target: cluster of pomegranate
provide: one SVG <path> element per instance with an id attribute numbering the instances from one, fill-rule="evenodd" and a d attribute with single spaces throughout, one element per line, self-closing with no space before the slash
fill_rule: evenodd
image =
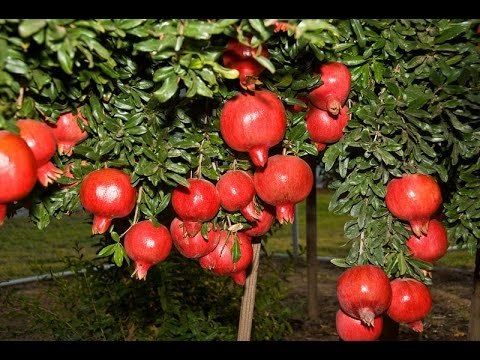
<path id="1" fill-rule="evenodd" d="M 338 280 L 337 287 L 337 295 L 340 306 L 336 319 L 337 332 L 342 340 L 377 340 L 381 334 L 383 325 L 382 314 L 386 313 L 391 319 L 399 323 L 405 323 L 413 330 L 419 332 L 423 331 L 423 325 L 422 321 L 429 312 L 432 305 L 432 298 L 429 290 L 422 282 L 409 278 L 398 278 L 390 281 L 382 269 L 372 265 L 359 265 L 351 268 L 343 273 Z M 413 235 L 405 242 L 413 258 L 432 263 L 444 256 L 448 247 L 448 242 L 446 230 L 440 221 L 434 218 L 442 203 L 441 189 L 433 177 L 423 174 L 405 174 L 399 179 L 393 179 L 388 183 L 385 200 L 387 207 L 392 214 L 402 220 L 409 222 Z"/>
<path id="2" fill-rule="evenodd" d="M 31 192 L 37 181 L 43 186 L 46 187 L 62 176 L 63 171 L 52 164 L 51 159 L 58 148 L 59 154 L 71 155 L 73 147 L 87 137 L 87 133 L 80 128 L 77 118 L 81 118 L 85 124 L 85 119 L 79 114 L 68 113 L 60 116 L 55 125 L 51 125 L 41 121 L 32 119 L 21 119 L 16 122 L 19 129 L 19 135 L 4 130 L 0 132 L 0 224 L 2 224 L 6 216 L 8 204 L 21 200 Z"/>

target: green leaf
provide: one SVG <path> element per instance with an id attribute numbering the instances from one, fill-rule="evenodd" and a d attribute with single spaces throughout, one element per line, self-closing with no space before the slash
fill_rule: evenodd
<path id="1" fill-rule="evenodd" d="M 115 251 L 117 247 L 117 246 L 116 242 L 115 244 L 110 244 L 101 249 L 97 255 L 99 257 L 104 257 L 111 256 Z"/>
<path id="2" fill-rule="evenodd" d="M 125 254 L 123 246 L 119 243 L 116 243 L 115 245 L 115 249 L 113 255 L 113 260 L 117 267 L 121 267 L 122 266 Z"/>
<path id="3" fill-rule="evenodd" d="M 325 164 L 325 171 L 329 171 L 333 166 L 333 165 L 339 156 L 340 155 L 340 151 L 338 147 L 338 146 L 333 145 L 335 146 L 329 146 L 325 152 L 322 160 Z"/>
<path id="4" fill-rule="evenodd" d="M 119 234 L 114 231 L 110 232 L 110 234 L 113 240 L 118 243 L 119 241 L 120 243 L 120 238 Z"/>
<path id="5" fill-rule="evenodd" d="M 258 19 L 250 19 L 248 20 L 253 29 L 257 31 L 260 35 L 262 39 L 262 40 L 266 40 L 270 37 L 270 33 L 267 30 L 262 20 Z"/>
<path id="6" fill-rule="evenodd" d="M 67 73 L 68 74 L 72 74 L 73 60 L 68 53 L 67 48 L 66 50 L 65 44 L 62 44 L 58 50 L 57 54 L 57 58 L 63 71 Z"/>
<path id="7" fill-rule="evenodd" d="M 275 74 L 275 68 L 273 64 L 270 60 L 263 56 L 254 56 L 254 59 L 269 71 L 273 74 L 274 72 Z"/>
<path id="8" fill-rule="evenodd" d="M 237 263 L 240 260 L 241 256 L 241 250 L 238 238 L 236 234 L 232 235 L 230 235 L 234 237 L 234 242 L 232 246 L 231 255 L 232 253 L 232 259 L 233 263 Z"/>
<path id="9" fill-rule="evenodd" d="M 189 182 L 183 177 L 175 173 L 171 172 L 168 172 L 166 176 L 171 179 L 177 183 L 186 187 L 189 187 Z"/>
<path id="10" fill-rule="evenodd" d="M 176 92 L 178 88 L 178 79 L 176 75 L 171 75 L 165 79 L 161 87 L 161 88 L 154 92 L 154 95 L 157 100 L 161 103 L 163 103 L 169 100 Z"/>
<path id="11" fill-rule="evenodd" d="M 28 37 L 34 34 L 46 26 L 47 22 L 45 19 L 28 19 L 30 20 L 25 20 L 20 23 L 18 30 L 21 37 Z"/>

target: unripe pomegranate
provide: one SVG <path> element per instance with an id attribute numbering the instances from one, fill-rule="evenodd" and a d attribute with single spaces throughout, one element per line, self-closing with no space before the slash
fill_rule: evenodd
<path id="1" fill-rule="evenodd" d="M 270 229 L 274 222 L 275 218 L 275 209 L 269 205 L 265 205 L 262 211 L 258 220 L 254 221 L 251 228 L 247 230 L 245 230 L 245 234 L 254 237 L 258 237 L 263 235 L 267 233 Z"/>
<path id="2" fill-rule="evenodd" d="M 110 168 L 104 168 L 90 172 L 82 181 L 79 194 L 82 205 L 86 210 L 94 215 L 92 229 L 92 234 L 100 234 L 105 233 L 110 226 L 112 219 L 126 217 L 134 208 L 136 200 L 136 189 L 132 186 L 130 176 L 121 170 Z"/>
<path id="3" fill-rule="evenodd" d="M 56 140 L 50 127 L 43 122 L 29 119 L 18 120 L 17 124 L 20 129 L 20 135 L 31 149 L 36 160 L 37 168 L 37 180 L 45 187 L 52 183 L 62 175 L 62 171 L 53 165 L 53 164 L 50 160 L 56 152 Z"/>
<path id="4" fill-rule="evenodd" d="M 380 315 L 387 310 L 390 304 L 392 293 L 389 280 L 386 274 L 380 267 L 373 265 L 359 265 L 346 270 L 339 278 L 337 282 L 337 296 L 341 309 L 348 315 L 360 320 L 368 326 L 373 326 L 375 317 Z"/>
<path id="5" fill-rule="evenodd" d="M 315 143 L 319 151 L 321 151 L 325 148 L 326 144 L 331 144 L 340 140 L 343 136 L 344 130 L 349 120 L 348 109 L 345 105 L 341 109 L 339 114 L 335 116 L 330 115 L 327 111 L 321 110 L 314 107 L 309 109 L 306 115 L 306 126 L 310 137 Z"/>
<path id="6" fill-rule="evenodd" d="M 233 233 L 222 230 L 218 232 L 219 239 L 219 243 L 212 252 L 200 258 L 199 262 L 202 268 L 213 271 L 216 275 L 230 275 L 235 272 L 246 270 L 252 261 L 253 255 L 253 249 L 250 237 L 241 232 Z M 235 263 L 234 261 L 232 251 L 235 241 L 238 241 L 241 256 Z"/>
<path id="7" fill-rule="evenodd" d="M 4 130 L 0 132 L 0 226 L 6 215 L 7 208 L 6 204 L 12 202 L 20 200 L 27 196 L 33 188 L 37 179 L 37 165 L 34 155 L 24 140 L 20 136 Z"/>
<path id="8" fill-rule="evenodd" d="M 213 230 L 213 224 L 210 224 L 210 229 L 207 234 L 207 238 L 204 238 L 200 231 L 194 236 L 189 236 L 187 233 L 183 222 L 176 217 L 171 223 L 170 230 L 175 247 L 184 257 L 195 259 L 208 254 L 218 245 L 219 240 L 218 233 Z"/>
<path id="9" fill-rule="evenodd" d="M 252 93 L 240 93 L 226 102 L 222 110 L 220 121 L 220 128 L 222 136 L 227 145 L 235 150 L 243 152 L 248 152 L 253 163 L 258 167 L 264 167 L 268 158 L 268 149 L 282 141 L 286 131 L 286 119 L 285 108 L 275 93 L 266 90 L 262 90 Z"/>
<path id="10" fill-rule="evenodd" d="M 246 271 L 244 270 L 240 270 L 242 271 L 235 272 L 230 275 L 234 282 L 239 285 L 244 286 L 246 281 Z"/>
<path id="11" fill-rule="evenodd" d="M 179 185 L 173 190 L 171 199 L 173 208 L 178 217 L 184 222 L 185 229 L 188 235 L 194 237 L 201 229 L 202 223 L 210 220 L 214 218 L 220 209 L 220 199 L 216 187 L 209 181 L 202 179 L 188 178 L 189 188 Z"/>
<path id="12" fill-rule="evenodd" d="M 58 150 L 60 155 L 66 154 L 67 156 L 71 156 L 73 151 L 73 147 L 77 144 L 84 140 L 88 137 L 88 133 L 80 128 L 78 121 L 82 121 L 86 125 L 88 124 L 87 120 L 79 113 L 76 115 L 70 112 L 62 115 L 59 117 L 55 125 L 51 125 L 55 137 L 57 142 Z"/>
<path id="13" fill-rule="evenodd" d="M 342 310 L 338 310 L 336 314 L 336 327 L 337 333 L 342 340 L 347 341 L 372 341 L 377 340 L 380 336 L 382 332 L 383 328 L 383 318 L 380 316 L 375 318 L 372 326 L 367 326 L 363 324 L 360 320 L 353 318 L 344 313 Z"/>
<path id="14" fill-rule="evenodd" d="M 216 185 L 220 198 L 221 206 L 226 210 L 232 212 L 241 211 L 244 216 L 252 217 L 256 220 L 260 215 L 253 203 L 255 192 L 252 176 L 244 171 L 238 170 L 231 170 L 222 175 Z"/>
<path id="15" fill-rule="evenodd" d="M 225 67 L 238 70 L 239 72 L 239 78 L 241 86 L 250 90 L 254 90 L 256 81 L 261 72 L 265 69 L 263 66 L 255 60 L 257 49 L 251 47 L 243 44 L 235 39 L 230 39 L 223 54 L 223 63 Z M 269 56 L 266 46 L 262 44 L 261 56 L 268 58 Z"/>
<path id="16" fill-rule="evenodd" d="M 283 155 L 274 155 L 268 159 L 267 166 L 263 169 L 257 169 L 254 175 L 254 181 L 255 189 L 258 195 L 263 201 L 276 207 L 276 216 L 278 221 L 282 224 L 286 222 L 293 222 L 295 209 L 295 204 L 304 200 L 313 188 L 313 174 L 309 165 L 303 160 L 297 156 Z"/>
<path id="17" fill-rule="evenodd" d="M 125 236 L 124 244 L 125 250 L 129 258 L 133 260 L 135 264 L 135 270 L 133 274 L 140 280 L 145 280 L 150 267 L 159 263 L 167 258 L 172 248 L 172 238 L 167 228 L 163 225 L 156 226 L 149 220 L 144 220 L 133 225 L 128 231 Z"/>
<path id="18" fill-rule="evenodd" d="M 423 332 L 423 323 L 422 321 L 430 311 L 432 304 L 432 300 L 429 289 L 422 283 L 414 279 L 407 278 L 399 279 L 401 278 L 391 281 L 392 299 L 388 312 L 388 316 L 393 320 L 399 323 L 405 323 L 416 332 Z"/>
<path id="19" fill-rule="evenodd" d="M 330 62 L 319 65 L 318 72 L 321 75 L 322 85 L 313 90 L 309 94 L 309 101 L 316 107 L 323 110 L 328 111 L 331 115 L 335 115 L 339 114 L 340 110 L 347 100 L 351 85 L 351 75 L 349 70 L 344 64 L 337 62 Z"/>
<path id="20" fill-rule="evenodd" d="M 448 241 L 446 229 L 438 220 L 433 219 L 429 221 L 428 230 L 426 235 L 422 235 L 418 237 L 414 235 L 409 238 L 406 243 L 413 257 L 428 262 L 432 263 L 438 260 L 446 254 L 448 247 Z"/>
<path id="21" fill-rule="evenodd" d="M 404 174 L 400 179 L 393 179 L 387 184 L 385 201 L 388 209 L 393 215 L 402 220 L 409 221 L 413 232 L 417 237 L 427 233 L 429 220 L 435 213 L 442 203 L 442 197 L 440 188 L 435 179 L 431 176 L 423 174 Z"/>

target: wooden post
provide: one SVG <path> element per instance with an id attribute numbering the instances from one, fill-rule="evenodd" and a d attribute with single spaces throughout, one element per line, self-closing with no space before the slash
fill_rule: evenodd
<path id="1" fill-rule="evenodd" d="M 480 341 L 480 249 L 477 247 L 476 254 L 475 268 L 473 276 L 473 293 L 471 299 L 471 307 L 469 329 L 469 339 L 472 341 Z"/>
<path id="2" fill-rule="evenodd" d="M 318 315 L 317 290 L 317 229 L 316 206 L 316 158 L 311 158 L 309 162 L 314 175 L 314 180 L 312 189 L 306 200 L 306 232 L 307 254 L 307 289 L 308 317 L 311 321 L 317 319 Z"/>
<path id="3" fill-rule="evenodd" d="M 237 341 L 250 341 L 255 301 L 257 279 L 260 255 L 261 243 L 260 241 L 257 243 L 253 243 L 253 252 L 252 269 L 246 280 L 244 294 L 242 298 L 238 331 L 237 337 Z"/>

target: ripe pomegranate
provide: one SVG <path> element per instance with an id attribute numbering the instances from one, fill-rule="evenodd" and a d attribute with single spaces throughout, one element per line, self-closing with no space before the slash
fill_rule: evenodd
<path id="1" fill-rule="evenodd" d="M 0 132 L 0 226 L 6 215 L 7 208 L 6 204 L 12 202 L 20 200 L 28 195 L 31 191 L 36 183 L 37 167 L 36 161 L 34 155 L 24 140 L 19 136 L 4 130 Z"/>
<path id="2" fill-rule="evenodd" d="M 253 226 L 249 229 L 245 231 L 245 234 L 252 237 L 258 237 L 263 235 L 267 233 L 270 229 L 275 219 L 275 212 L 274 208 L 268 205 L 265 205 L 262 211 L 258 220 L 254 221 Z"/>
<path id="3" fill-rule="evenodd" d="M 269 204 L 276 206 L 276 216 L 278 221 L 282 224 L 286 222 L 293 222 L 294 218 L 295 204 L 304 200 L 312 189 L 313 183 L 313 174 L 309 165 L 299 157 L 287 155 L 275 155 L 269 158 L 267 165 L 264 169 L 257 169 L 254 175 L 254 183 L 257 194 L 264 201 Z"/>
<path id="4" fill-rule="evenodd" d="M 243 152 L 248 152 L 253 163 L 258 167 L 264 167 L 268 158 L 268 149 L 282 141 L 286 131 L 286 119 L 285 108 L 275 93 L 265 90 L 261 90 L 254 93 L 240 93 L 226 102 L 222 110 L 220 121 L 220 128 L 222 136 L 227 145 L 235 150 Z"/>
<path id="5" fill-rule="evenodd" d="M 246 217 L 257 219 L 260 215 L 253 203 L 255 192 L 253 181 L 253 179 L 250 174 L 240 170 L 231 170 L 222 175 L 216 185 L 217 190 L 220 197 L 221 206 L 226 210 L 232 212 L 240 211 Z"/>
<path id="6" fill-rule="evenodd" d="M 100 234 L 105 233 L 111 224 L 112 219 L 125 217 L 133 210 L 136 200 L 136 190 L 131 184 L 131 179 L 129 175 L 120 170 L 111 168 L 104 168 L 93 171 L 86 176 L 81 183 L 79 195 L 83 207 L 94 215 L 92 229 L 92 234 Z"/>
<path id="7" fill-rule="evenodd" d="M 253 255 L 253 250 L 250 237 L 241 232 L 233 233 L 222 230 L 218 232 L 219 239 L 219 243 L 212 252 L 200 258 L 199 262 L 202 268 L 213 271 L 215 274 L 222 275 L 230 275 L 235 272 L 239 272 L 248 268 L 252 261 Z M 232 248 L 235 242 L 236 238 L 240 248 L 241 255 L 237 262 L 233 262 Z"/>
<path id="8" fill-rule="evenodd" d="M 349 70 L 344 64 L 337 62 L 330 62 L 319 65 L 318 72 L 321 75 L 322 85 L 313 90 L 309 94 L 309 101 L 316 107 L 323 110 L 328 111 L 331 115 L 335 115 L 339 114 L 340 110 L 345 103 L 349 94 L 351 85 L 351 75 Z"/>
<path id="9" fill-rule="evenodd" d="M 382 332 L 383 328 L 383 318 L 380 316 L 375 318 L 372 326 L 366 326 L 359 320 L 351 317 L 346 314 L 341 310 L 338 310 L 336 314 L 336 327 L 337 333 L 342 340 L 347 341 L 372 341 L 377 340 L 380 336 Z"/>
<path id="10" fill-rule="evenodd" d="M 423 325 L 422 321 L 430 311 L 432 304 L 432 300 L 429 289 L 422 283 L 414 279 L 406 278 L 391 280 L 392 298 L 391 304 L 388 310 L 388 316 L 393 320 L 399 323 L 405 323 L 416 332 L 423 332 Z"/>
<path id="11" fill-rule="evenodd" d="M 214 218 L 218 212 L 220 207 L 220 199 L 216 187 L 209 181 L 202 179 L 188 178 L 189 188 L 179 185 L 173 190 L 171 199 L 173 208 L 178 217 L 183 220 L 185 229 L 188 235 L 192 237 L 196 235 L 201 230 L 202 222 L 208 221 Z"/>
<path id="12" fill-rule="evenodd" d="M 242 271 L 235 272 L 230 275 L 234 282 L 239 285 L 244 286 L 246 281 L 246 271 L 244 270 L 240 270 Z"/>
<path id="13" fill-rule="evenodd" d="M 88 137 L 88 133 L 80 128 L 78 121 L 82 121 L 86 125 L 88 124 L 87 120 L 79 113 L 76 115 L 70 112 L 62 115 L 59 117 L 55 125 L 51 125 L 55 137 L 57 142 L 58 150 L 60 155 L 66 154 L 67 156 L 71 156 L 73 151 L 73 147 L 77 144 L 84 140 Z"/>
<path id="14" fill-rule="evenodd" d="M 405 174 L 399 179 L 393 179 L 387 184 L 385 201 L 388 209 L 393 215 L 402 220 L 409 221 L 413 232 L 417 237 L 427 233 L 429 220 L 435 213 L 442 203 L 442 197 L 439 185 L 433 177 L 425 174 Z"/>
<path id="15" fill-rule="evenodd" d="M 412 254 L 416 258 L 424 261 L 433 263 L 445 255 L 447 251 L 448 245 L 447 233 L 445 227 L 437 220 L 434 219 L 429 221 L 428 230 L 426 235 L 421 235 L 419 238 L 414 235 L 409 238 L 406 243 Z"/>
<path id="16" fill-rule="evenodd" d="M 220 239 L 217 232 L 213 230 L 213 224 L 209 224 L 211 229 L 207 234 L 207 238 L 204 238 L 200 231 L 194 236 L 189 236 L 186 232 L 183 222 L 176 217 L 171 223 L 170 230 L 175 247 L 184 257 L 195 259 L 206 255 L 215 249 Z"/>
<path id="17" fill-rule="evenodd" d="M 25 141 L 32 151 L 35 157 L 37 166 L 37 177 L 39 182 L 45 187 L 52 183 L 62 175 L 62 171 L 53 165 L 53 163 L 49 161 L 55 153 L 56 147 L 56 140 L 50 127 L 43 122 L 29 119 L 18 120 L 17 124 L 20 129 L 20 135 Z"/>
<path id="18" fill-rule="evenodd" d="M 375 317 L 380 315 L 387 310 L 390 304 L 392 294 L 389 280 L 386 274 L 380 267 L 373 265 L 359 265 L 346 270 L 339 278 L 337 282 L 337 296 L 341 309 L 348 315 L 360 320 L 368 326 L 373 326 Z"/>
<path id="19" fill-rule="evenodd" d="M 348 108 L 345 106 L 341 108 L 339 115 L 333 116 L 326 111 L 313 107 L 309 109 L 306 115 L 306 122 L 307 130 L 311 139 L 315 142 L 318 150 L 321 151 L 326 147 L 326 144 L 334 143 L 338 141 L 343 137 L 343 133 L 348 121 L 349 121 Z"/>
<path id="20" fill-rule="evenodd" d="M 125 250 L 129 258 L 133 260 L 135 264 L 135 270 L 133 274 L 140 280 L 145 280 L 150 267 L 159 263 L 167 258 L 172 248 L 172 238 L 167 228 L 163 225 L 156 226 L 149 220 L 144 220 L 133 225 L 128 231 L 125 236 L 124 244 Z"/>
<path id="21" fill-rule="evenodd" d="M 230 39 L 223 54 L 223 63 L 226 67 L 238 70 L 239 72 L 239 78 L 241 86 L 249 90 L 254 90 L 257 79 L 260 74 L 264 69 L 264 67 L 254 59 L 258 50 L 243 44 L 235 39 Z M 259 55 L 268 58 L 269 56 L 266 46 L 264 44 Z"/>

